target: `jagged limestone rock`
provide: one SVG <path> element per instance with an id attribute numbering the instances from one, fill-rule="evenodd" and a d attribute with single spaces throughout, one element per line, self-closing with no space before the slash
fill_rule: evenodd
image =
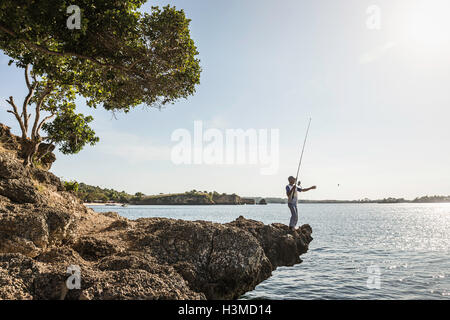
<path id="1" fill-rule="evenodd" d="M 278 266 L 290 266 L 301 262 L 299 256 L 308 250 L 308 244 L 312 241 L 310 225 L 304 225 L 297 231 L 290 231 L 287 226 L 280 224 L 266 225 L 260 222 L 240 217 L 231 223 L 221 224 L 204 221 L 189 221 L 161 218 L 144 218 L 133 221 L 120 216 L 116 213 L 97 213 L 86 207 L 74 194 L 65 191 L 59 179 L 48 171 L 22 167 L 22 161 L 13 150 L 14 142 L 18 138 L 1 136 L 6 130 L 0 125 L 0 145 L 8 141 L 8 148 L 0 147 L 0 299 L 235 299 L 269 277 Z M 65 281 L 73 274 L 67 273 L 69 267 L 80 268 L 80 288 L 69 289 Z"/>

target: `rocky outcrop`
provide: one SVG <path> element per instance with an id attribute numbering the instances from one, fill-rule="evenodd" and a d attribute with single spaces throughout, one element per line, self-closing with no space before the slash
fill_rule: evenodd
<path id="1" fill-rule="evenodd" d="M 301 262 L 299 256 L 307 251 L 311 239 L 311 228 L 306 224 L 297 231 L 290 231 L 287 226 L 280 224 L 265 225 L 260 222 L 240 217 L 231 223 L 221 224 L 204 221 L 189 221 L 159 218 L 128 220 L 115 213 L 97 213 L 87 208 L 71 193 L 65 191 L 58 178 L 49 172 L 21 166 L 21 161 L 15 153 L 0 144 L 0 228 L 0 299 L 233 299 L 254 288 L 257 284 L 271 276 L 272 271 L 279 266 L 290 266 Z M 75 276 L 80 279 L 79 287 L 71 285 Z"/>
<path id="2" fill-rule="evenodd" d="M 241 198 L 241 202 L 242 204 L 251 205 L 255 205 L 256 203 L 255 199 L 251 198 Z"/>
<path id="3" fill-rule="evenodd" d="M 229 194 L 227 194 L 213 194 L 213 196 L 212 198 L 215 204 L 220 205 L 237 205 L 245 203 L 240 199 L 242 198 L 235 194 L 227 195 Z"/>
<path id="4" fill-rule="evenodd" d="M 214 204 L 214 203 L 209 195 L 205 193 L 181 193 L 179 194 L 165 194 L 150 196 L 144 198 L 140 200 L 131 201 L 132 204 L 139 205 L 210 205 Z"/>
<path id="5" fill-rule="evenodd" d="M 212 194 L 204 192 L 185 192 L 187 193 L 171 194 L 162 194 L 158 195 L 148 196 L 142 199 L 138 200 L 131 201 L 132 204 L 137 205 L 240 205 L 246 203 L 240 196 L 233 194 L 220 194 L 216 193 Z"/>
<path id="6" fill-rule="evenodd" d="M 247 291 L 252 290 L 256 285 L 270 276 L 272 271 L 279 265 L 292 265 L 300 262 L 298 257 L 301 253 L 306 252 L 310 238 L 304 238 L 304 234 L 295 232 L 290 233 L 287 226 L 276 224 L 260 228 L 261 223 L 240 217 L 232 223 L 223 225 L 204 221 L 189 222 L 180 220 L 162 219 L 138 219 L 133 229 L 127 232 L 127 236 L 132 244 L 132 250 L 143 250 L 156 258 L 159 263 L 171 265 L 177 270 L 195 291 L 204 293 L 207 299 L 230 299 L 238 297 Z M 270 253 L 275 243 L 279 244 L 278 248 L 281 252 L 277 255 Z M 260 239 L 266 241 L 264 248 Z M 271 260 L 266 253 L 266 248 L 270 254 Z M 310 228 L 305 226 L 302 230 Z"/>

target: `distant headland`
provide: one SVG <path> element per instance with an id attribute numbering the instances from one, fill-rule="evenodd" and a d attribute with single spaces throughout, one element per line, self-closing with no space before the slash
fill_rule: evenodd
<path id="1" fill-rule="evenodd" d="M 122 204 L 141 205 L 245 205 L 266 204 L 265 199 L 258 199 L 258 201 L 254 198 L 242 197 L 236 194 L 229 194 L 223 193 L 193 190 L 187 192 L 170 194 L 146 195 L 144 193 L 138 192 L 133 195 L 129 194 L 124 191 L 117 191 L 113 189 L 102 188 L 72 181 L 73 182 L 63 182 L 67 191 L 71 191 L 77 195 L 84 203 L 89 204 L 105 205 L 112 204 L 118 205 Z"/>

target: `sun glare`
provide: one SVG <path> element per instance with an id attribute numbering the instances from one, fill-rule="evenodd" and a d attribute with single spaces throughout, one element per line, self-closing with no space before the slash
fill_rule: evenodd
<path id="1" fill-rule="evenodd" d="M 408 1 L 399 9 L 398 18 L 395 23 L 398 29 L 397 40 L 415 51 L 424 52 L 437 52 L 443 49 L 448 49 L 450 46 L 450 0 L 435 0 L 433 1 Z"/>

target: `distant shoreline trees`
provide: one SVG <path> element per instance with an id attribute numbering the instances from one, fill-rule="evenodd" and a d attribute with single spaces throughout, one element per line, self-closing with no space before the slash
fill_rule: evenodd
<path id="1" fill-rule="evenodd" d="M 86 203 L 95 203 L 93 202 L 104 203 L 112 202 L 119 203 L 129 203 L 135 201 L 140 201 L 148 197 L 167 196 L 171 194 L 147 195 L 141 192 L 138 192 L 134 194 L 130 194 L 124 191 L 119 191 L 112 189 L 88 185 L 84 183 L 79 183 L 75 181 L 65 181 L 64 184 L 67 191 L 72 191 L 82 200 Z M 418 197 L 413 200 L 406 200 L 403 198 L 387 198 L 380 200 L 371 200 L 367 199 L 361 200 L 350 200 L 346 201 L 338 200 L 302 200 L 299 202 L 310 203 L 358 203 L 362 204 L 367 203 L 441 203 L 450 202 L 450 196 L 425 196 L 421 197 Z M 198 191 L 194 189 L 178 195 L 202 195 L 212 200 L 222 196 L 231 197 L 239 197 L 235 194 L 219 193 L 215 191 L 210 192 L 206 191 Z M 268 204 L 272 203 L 276 203 L 280 204 L 287 203 L 287 199 L 283 198 L 268 197 L 264 198 L 258 197 L 240 197 L 241 199 L 254 199 L 256 203 L 264 202 Z"/>
<path id="2" fill-rule="evenodd" d="M 436 196 L 425 196 L 416 198 L 411 202 L 418 203 L 428 203 L 445 202 L 450 202 L 450 195 L 448 196 L 440 196 L 434 195 Z"/>
<path id="3" fill-rule="evenodd" d="M 142 192 L 138 192 L 133 195 L 126 192 L 97 186 L 88 185 L 84 183 L 79 183 L 75 181 L 63 181 L 66 190 L 75 193 L 84 203 L 122 203 L 124 204 L 144 200 L 147 198 L 154 198 L 172 196 L 185 196 L 189 197 L 192 196 L 203 197 L 213 204 L 217 198 L 223 197 L 233 199 L 240 199 L 240 197 L 233 193 L 234 194 L 229 195 L 225 193 L 220 194 L 216 191 L 210 192 L 193 190 L 178 194 L 170 194 L 146 195 Z"/>

